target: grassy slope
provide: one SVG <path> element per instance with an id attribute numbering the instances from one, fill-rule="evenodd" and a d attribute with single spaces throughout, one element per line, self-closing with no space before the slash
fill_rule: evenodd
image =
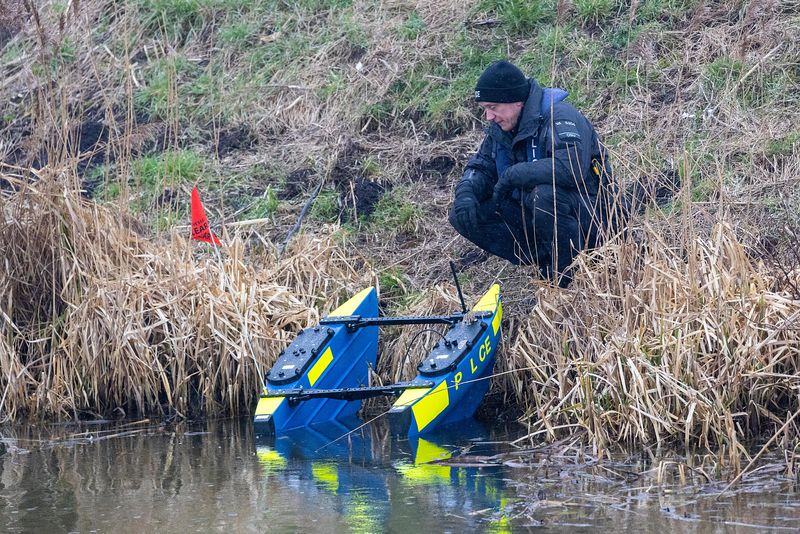
<path id="1" fill-rule="evenodd" d="M 544 84 L 569 89 L 571 100 L 593 120 L 609 146 L 621 181 L 648 187 L 675 173 L 683 186 L 667 204 L 657 208 L 647 197 L 631 233 L 638 244 L 633 255 L 663 261 L 668 278 L 661 280 L 616 248 L 588 260 L 571 291 L 561 293 L 531 280 L 531 273 L 493 259 L 465 268 L 464 282 L 473 296 L 498 275 L 505 284 L 511 333 L 505 366 L 535 368 L 527 375 L 499 382 L 498 390 L 513 396 L 550 427 L 564 424 L 588 429 L 598 439 L 650 440 L 665 435 L 708 436 L 709 431 L 688 414 L 717 417 L 712 407 L 753 404 L 740 390 L 689 410 L 692 400 L 705 392 L 685 353 L 720 354 L 719 343 L 666 343 L 661 323 L 668 317 L 692 333 L 737 325 L 736 319 L 695 306 L 699 300 L 721 297 L 692 282 L 697 239 L 708 239 L 711 249 L 729 242 L 747 278 L 756 259 L 767 265 L 758 275 L 765 290 L 797 292 L 790 259 L 797 257 L 798 200 L 800 79 L 796 38 L 800 16 L 790 0 L 719 2 L 676 0 L 537 2 L 497 0 L 439 2 L 332 0 L 132 0 L 120 3 L 96 1 L 40 3 L 38 13 L 9 20 L 0 59 L 2 81 L 0 157 L 11 174 L 45 162 L 74 169 L 92 198 L 130 213 L 157 237 L 186 231 L 189 189 L 198 182 L 216 228 L 234 221 L 267 219 L 243 229 L 253 248 L 280 246 L 317 183 L 323 184 L 303 232 L 333 232 L 338 243 L 375 272 L 387 311 L 418 311 L 439 302 L 430 289 L 447 280 L 446 260 L 460 260 L 472 250 L 445 223 L 452 186 L 481 137 L 481 122 L 469 97 L 476 77 L 491 60 L 507 56 Z M 626 363 L 603 374 L 594 367 L 614 352 L 639 356 L 696 388 L 692 394 L 668 393 L 676 405 L 670 414 L 644 420 L 630 404 L 671 404 L 644 385 L 635 402 L 625 385 Z M 676 306 L 665 312 L 659 299 L 637 305 L 630 300 L 671 285 L 692 288 L 681 299 L 668 291 L 662 296 Z M 791 381 L 757 403 L 773 413 L 795 406 L 786 397 Z M 575 377 L 569 361 L 587 362 L 585 379 Z M 605 324 L 591 323 L 598 310 L 613 310 Z M 532 290 L 544 305 L 529 316 Z M 738 430 L 721 422 L 715 438 Z M 724 298 L 742 296 L 742 286 L 732 286 Z M 557 399 L 572 395 L 575 401 L 567 411 Z M 607 420 L 608 430 L 597 431 L 597 417 Z M 404 337 L 389 341 L 402 354 Z M 712 230 L 720 220 L 728 223 L 725 232 Z M 724 276 L 738 277 L 736 264 Z M 22 3 L 9 2 L 25 15 Z"/>
<path id="2" fill-rule="evenodd" d="M 399 273 L 413 283 L 425 274 L 393 253 L 398 241 L 426 260 L 439 256 L 432 244 L 450 244 L 452 233 L 444 223 L 451 184 L 480 137 L 480 121 L 469 99 L 475 78 L 490 60 L 508 56 L 544 84 L 568 88 L 572 101 L 594 121 L 611 148 L 619 174 L 627 183 L 674 169 L 683 175 L 694 202 L 760 200 L 777 209 L 793 203 L 770 185 L 791 177 L 797 138 L 797 52 L 789 42 L 798 20 L 787 2 L 699 2 L 687 0 L 649 0 L 622 7 L 615 2 L 592 0 L 568 3 L 485 0 L 437 4 L 327 0 L 251 2 L 244 0 L 138 0 L 115 6 L 85 2 L 76 17 L 63 3 L 48 3 L 39 10 L 47 45 L 43 54 L 31 22 L 3 49 L 7 94 L 21 96 L 2 102 L 5 161 L 31 163 L 45 139 L 33 139 L 29 132 L 45 129 L 34 116 L 30 88 L 56 78 L 70 94 L 69 127 L 84 154 L 111 132 L 111 149 L 81 166 L 84 182 L 97 199 L 122 201 L 157 232 L 185 223 L 185 189 L 194 182 L 215 193 L 207 202 L 221 222 L 270 216 L 275 222 L 258 227 L 276 241 L 285 236 L 314 184 L 326 182 L 312 215 L 315 223 L 342 222 L 344 235 L 367 242 L 381 264 L 401 262 Z M 375 216 L 369 214 L 382 190 L 363 180 L 397 191 L 386 195 Z"/>

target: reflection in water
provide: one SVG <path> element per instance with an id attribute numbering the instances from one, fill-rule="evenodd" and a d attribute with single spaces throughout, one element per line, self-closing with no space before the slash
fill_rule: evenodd
<path id="1" fill-rule="evenodd" d="M 257 453 L 266 475 L 296 486 L 300 495 L 328 494 L 336 497 L 335 510 L 348 530 L 357 532 L 406 531 L 411 527 L 433 531 L 485 527 L 488 522 L 470 512 L 474 510 L 499 510 L 502 493 L 502 479 L 496 475 L 498 468 L 458 468 L 428 462 L 450 458 L 458 446 L 443 443 L 469 444 L 469 437 L 486 435 L 486 431 L 475 423 L 467 425 L 458 432 L 426 438 L 399 438 L 390 436 L 386 429 L 378 425 L 370 425 L 348 435 L 348 429 L 356 427 L 357 422 L 323 424 L 257 443 Z"/>
<path id="2" fill-rule="evenodd" d="M 295 433 L 265 442 L 255 442 L 248 420 L 210 423 L 202 428 L 172 427 L 123 428 L 31 427 L 3 431 L 4 454 L 0 458 L 0 531 L 7 532 L 180 532 L 235 531 L 239 532 L 346 531 L 362 532 L 407 531 L 411 526 L 438 531 L 460 528 L 475 529 L 486 521 L 469 513 L 475 509 L 498 509 L 501 479 L 476 468 L 455 468 L 425 464 L 423 460 L 449 456 L 459 446 L 392 438 L 384 427 L 367 427 L 338 440 L 348 429 L 342 423 Z"/>
<path id="3" fill-rule="evenodd" d="M 315 428 L 264 441 L 255 441 L 249 420 L 173 426 L 146 425 L 68 426 L 5 428 L 0 433 L 0 532 L 402 532 L 517 531 L 544 526 L 554 530 L 571 531 L 580 526 L 606 530 L 713 532 L 749 532 L 766 528 L 789 530 L 800 526 L 800 500 L 795 485 L 780 472 L 761 468 L 750 476 L 750 483 L 762 476 L 754 490 L 716 497 L 724 484 L 698 484 L 674 481 L 653 482 L 654 464 L 591 464 L 565 461 L 552 453 L 518 453 L 484 442 L 514 438 L 475 426 L 462 427 L 457 434 L 442 434 L 415 439 L 395 438 L 382 426 L 369 425 L 344 437 L 350 423 Z"/>

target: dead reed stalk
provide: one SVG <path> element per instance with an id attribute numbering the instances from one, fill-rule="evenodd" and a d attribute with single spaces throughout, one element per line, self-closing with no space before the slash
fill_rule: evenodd
<path id="1" fill-rule="evenodd" d="M 646 224 L 638 241 L 615 242 L 578 258 L 575 282 L 568 292 L 541 286 L 537 305 L 528 317 L 508 317 L 503 355 L 497 370 L 522 369 L 521 373 L 501 378 L 499 388 L 511 391 L 526 409 L 532 437 L 551 438 L 584 429 L 597 449 L 605 450 L 613 444 L 635 445 L 668 443 L 726 451 L 735 462 L 748 441 L 774 432 L 798 406 L 800 350 L 800 303 L 785 293 L 771 290 L 770 277 L 753 264 L 730 225 L 720 221 L 706 239 L 687 232 L 679 241 L 669 242 L 658 230 Z"/>
<path id="2" fill-rule="evenodd" d="M 261 386 L 257 370 L 268 368 L 296 331 L 318 319 L 317 305 L 327 293 L 359 278 L 329 238 L 305 238 L 293 246 L 303 250 L 281 262 L 265 257 L 261 266 L 242 261 L 242 244 L 233 237 L 223 264 L 193 252 L 194 244 L 174 234 L 168 242 L 152 241 L 133 232 L 115 213 L 86 201 L 64 183 L 64 178 L 44 171 L 35 184 L 19 184 L 20 190 L 0 202 L 0 234 L 3 259 L 0 288 L 0 333 L 0 415 L 2 419 L 79 417 L 87 413 L 214 415 L 246 412 Z"/>

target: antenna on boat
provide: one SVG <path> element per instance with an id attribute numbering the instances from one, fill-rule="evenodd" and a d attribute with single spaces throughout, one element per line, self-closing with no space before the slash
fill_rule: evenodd
<path id="1" fill-rule="evenodd" d="M 457 289 L 458 295 L 461 303 L 462 309 L 462 313 L 467 313 L 467 309 L 460 284 L 458 280 L 456 269 L 454 262 L 451 259 L 450 264 L 451 271 L 454 278 L 455 285 Z"/>

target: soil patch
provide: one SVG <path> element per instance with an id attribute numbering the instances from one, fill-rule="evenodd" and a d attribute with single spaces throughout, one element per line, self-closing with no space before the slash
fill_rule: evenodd
<path id="1" fill-rule="evenodd" d="M 427 159 L 418 158 L 414 163 L 411 174 L 411 180 L 417 182 L 422 181 L 439 185 L 445 184 L 450 173 L 456 165 L 456 161 L 453 157 L 445 155 L 442 155 Z"/>
<path id="2" fill-rule="evenodd" d="M 85 196 L 91 197 L 95 190 L 102 181 L 102 175 L 90 180 L 86 176 L 92 168 L 105 163 L 108 157 L 108 152 L 107 148 L 109 136 L 109 131 L 102 119 L 104 113 L 96 108 L 86 112 L 86 119 L 81 124 L 77 133 L 77 149 L 80 157 L 77 167 L 77 172 L 81 180 L 82 189 Z"/>
<path id="3" fill-rule="evenodd" d="M 14 191 L 17 189 L 10 182 L 5 179 L 1 178 L 0 179 L 0 191 Z"/>
<path id="4" fill-rule="evenodd" d="M 284 185 L 276 194 L 279 200 L 288 200 L 296 198 L 305 190 L 309 188 L 309 179 L 314 173 L 313 169 L 307 168 L 301 168 L 293 171 L 288 174 L 285 180 Z"/>
<path id="5" fill-rule="evenodd" d="M 256 144 L 256 138 L 249 126 L 245 124 L 240 124 L 222 130 L 219 135 L 215 148 L 219 157 L 222 157 L 234 151 L 244 149 L 250 149 Z"/>
<path id="6" fill-rule="evenodd" d="M 354 181 L 352 187 L 340 188 L 341 205 L 343 206 L 343 213 L 351 213 L 355 209 L 355 215 L 359 217 L 367 217 L 374 213 L 376 206 L 387 190 L 387 187 L 363 177 L 357 177 Z"/>
<path id="7" fill-rule="evenodd" d="M 0 27 L 0 49 L 4 48 L 8 42 L 12 39 L 15 34 L 15 32 L 7 28 Z"/>
<path id="8" fill-rule="evenodd" d="M 358 177 L 360 170 L 358 164 L 365 149 L 352 139 L 346 139 L 341 146 L 336 162 L 330 174 L 330 178 L 340 191 L 343 189 L 341 183 L 348 184 L 352 180 Z"/>
<path id="9" fill-rule="evenodd" d="M 82 157 L 78 164 L 78 173 L 82 176 L 88 169 L 105 161 L 106 155 L 106 148 L 109 132 L 104 123 L 95 118 L 84 121 L 81 125 L 78 134 L 78 150 Z M 86 155 L 85 160 L 82 155 Z"/>
<path id="10" fill-rule="evenodd" d="M 165 187 L 162 193 L 161 193 L 156 201 L 156 208 L 164 208 L 168 206 L 175 211 L 178 207 L 178 201 L 181 194 L 182 196 L 182 192 L 171 187 Z"/>

